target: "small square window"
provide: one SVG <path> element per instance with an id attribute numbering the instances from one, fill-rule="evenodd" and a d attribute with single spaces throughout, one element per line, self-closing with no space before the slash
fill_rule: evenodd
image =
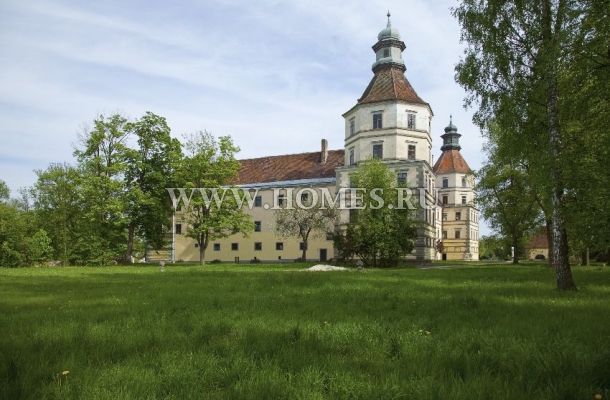
<path id="1" fill-rule="evenodd" d="M 282 251 L 283 249 L 283 242 L 276 242 L 276 250 L 278 251 Z"/>
<path id="2" fill-rule="evenodd" d="M 238 247 L 238 243 L 231 243 L 231 250 L 234 251 L 238 251 L 239 245 Z"/>
<path id="3" fill-rule="evenodd" d="M 407 173 L 405 172 L 399 172 L 397 175 L 397 183 L 403 185 L 407 183 Z"/>
<path id="4" fill-rule="evenodd" d="M 390 54 L 389 49 L 384 49 L 383 53 L 383 57 L 386 58 L 390 56 Z"/>
<path id="5" fill-rule="evenodd" d="M 214 243 L 213 247 L 214 251 L 220 251 L 221 247 L 220 243 Z"/>
<path id="6" fill-rule="evenodd" d="M 255 242 L 254 245 L 254 250 L 257 251 L 262 251 L 262 242 Z"/>
<path id="7" fill-rule="evenodd" d="M 334 240 L 334 232 L 327 232 L 326 235 L 326 239 L 327 241 L 331 241 Z"/>
<path id="8" fill-rule="evenodd" d="M 199 247 L 199 243 L 195 243 L 194 245 L 197 249 Z"/>
<path id="9" fill-rule="evenodd" d="M 414 145 L 408 145 L 408 160 L 415 160 L 416 156 L 416 146 Z"/>
<path id="10" fill-rule="evenodd" d="M 257 232 L 261 232 L 261 221 L 254 221 L 254 231 Z"/>
<path id="11" fill-rule="evenodd" d="M 307 248 L 306 247 L 306 246 L 304 242 L 300 242 L 299 245 L 299 250 L 301 250 L 301 251 Z"/>
<path id="12" fill-rule="evenodd" d="M 383 124 L 382 123 L 382 114 L 380 113 L 375 113 L 377 114 L 373 114 L 373 129 L 381 129 Z"/>
<path id="13" fill-rule="evenodd" d="M 301 193 L 301 202 L 307 202 L 309 198 L 309 193 Z"/>
<path id="14" fill-rule="evenodd" d="M 255 197 L 254 206 L 257 207 L 262 207 L 262 196 L 257 196 Z"/>
<path id="15" fill-rule="evenodd" d="M 373 144 L 373 158 L 382 159 L 383 157 L 383 144 L 379 143 L 377 144 Z"/>
<path id="16" fill-rule="evenodd" d="M 461 212 L 456 212 L 455 215 L 455 220 L 461 220 Z"/>
<path id="17" fill-rule="evenodd" d="M 408 114 L 407 115 L 407 125 L 408 129 L 416 129 L 416 119 L 415 114 L 410 113 Z"/>
<path id="18" fill-rule="evenodd" d="M 175 224 L 175 234 L 181 234 L 182 232 L 182 224 Z"/>

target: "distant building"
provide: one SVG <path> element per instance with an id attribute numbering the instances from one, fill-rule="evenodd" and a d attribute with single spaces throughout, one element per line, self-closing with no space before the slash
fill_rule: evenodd
<path id="1" fill-rule="evenodd" d="M 545 230 L 541 230 L 534 234 L 530 240 L 525 247 L 525 251 L 527 259 L 531 260 L 538 259 L 548 259 L 549 253 L 548 239 Z"/>
<path id="2" fill-rule="evenodd" d="M 255 258 L 262 261 L 292 260 L 300 257 L 302 245 L 296 238 L 288 240 L 276 237 L 274 233 L 274 212 L 264 206 L 277 204 L 286 193 L 276 189 L 305 187 L 326 188 L 333 195 L 341 188 L 349 187 L 349 174 L 357 169 L 357 164 L 371 157 L 379 158 L 395 173 L 398 182 L 405 183 L 414 190 L 414 198 L 423 199 L 428 207 L 418 209 L 419 229 L 412 258 L 419 260 L 478 260 L 479 212 L 474 206 L 474 179 L 468 165 L 460 153 L 459 135 L 451 120 L 443 135 L 442 154 L 433 167 L 432 119 L 433 113 L 430 105 L 419 97 L 404 74 L 406 70 L 402 55 L 406 47 L 397 29 L 391 27 L 388 13 L 388 25 L 379 33 L 377 43 L 372 47 L 377 57 L 372 67 L 374 76 L 355 105 L 342 115 L 345 120 L 344 149 L 328 151 L 326 140 L 322 140 L 321 152 L 284 155 L 242 160 L 237 185 L 246 188 L 258 188 L 260 197 L 249 212 L 255 222 L 256 230 L 248 239 L 238 235 L 211 244 L 206 252 L 206 261 L 249 261 Z M 185 228 L 176 226 L 174 230 L 175 260 L 198 260 L 198 251 L 194 242 L 184 236 Z M 308 258 L 323 261 L 334 256 L 333 243 L 330 236 L 310 241 L 308 248 Z M 349 223 L 349 210 L 343 210 L 340 224 Z M 436 250 L 436 242 L 443 241 L 445 251 L 440 255 Z"/>

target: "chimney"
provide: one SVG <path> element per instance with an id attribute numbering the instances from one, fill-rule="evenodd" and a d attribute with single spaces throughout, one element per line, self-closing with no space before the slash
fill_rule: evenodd
<path id="1" fill-rule="evenodd" d="M 322 164 L 326 164 L 328 155 L 328 143 L 326 139 L 322 139 L 321 142 L 321 154 L 320 163 Z"/>

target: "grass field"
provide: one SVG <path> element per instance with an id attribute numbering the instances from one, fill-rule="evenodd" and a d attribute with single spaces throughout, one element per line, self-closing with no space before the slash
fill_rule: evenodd
<path id="1" fill-rule="evenodd" d="M 407 269 L 334 272 L 306 272 L 303 265 L 249 265 L 167 266 L 164 273 L 156 267 L 55 268 L 0 269 L 0 399 L 233 399 L 244 398 L 285 399 L 593 399 L 596 394 L 610 398 L 610 267 L 579 267 L 573 269 L 579 292 L 561 293 L 554 290 L 554 272 L 543 266 L 482 266 L 428 270 Z"/>

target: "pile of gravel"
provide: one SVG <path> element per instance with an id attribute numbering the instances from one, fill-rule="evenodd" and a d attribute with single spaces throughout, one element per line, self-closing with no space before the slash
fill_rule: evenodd
<path id="1" fill-rule="evenodd" d="M 348 270 L 348 268 L 343 267 L 339 267 L 328 265 L 318 264 L 308 268 L 308 271 L 339 271 Z"/>

